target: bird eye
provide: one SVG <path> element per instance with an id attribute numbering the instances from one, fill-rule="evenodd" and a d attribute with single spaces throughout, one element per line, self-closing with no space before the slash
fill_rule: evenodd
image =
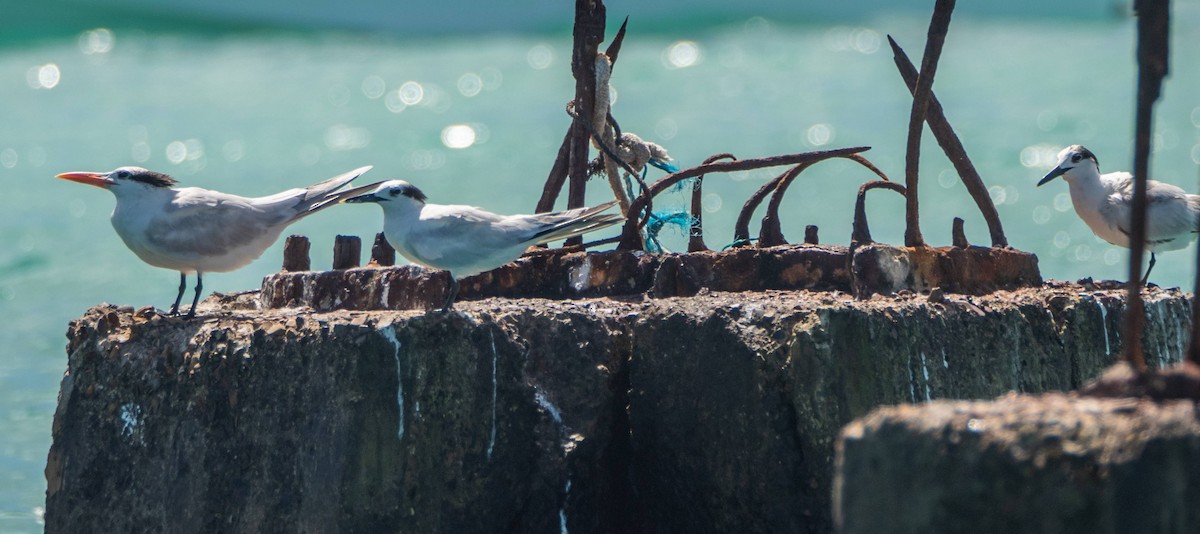
<path id="1" fill-rule="evenodd" d="M 128 178 L 132 175 L 129 171 L 125 170 L 120 170 L 115 173 L 115 177 L 117 178 L 124 179 Z"/>
<path id="2" fill-rule="evenodd" d="M 1082 155 L 1080 154 L 1074 154 L 1071 158 L 1071 162 L 1077 163 L 1082 160 Z"/>
<path id="3" fill-rule="evenodd" d="M 395 197 L 399 195 L 400 195 L 401 191 L 399 188 L 394 188 L 389 191 L 390 196 Z"/>

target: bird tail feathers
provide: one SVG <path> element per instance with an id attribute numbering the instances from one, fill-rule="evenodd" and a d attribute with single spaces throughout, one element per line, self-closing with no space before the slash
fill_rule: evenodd
<path id="1" fill-rule="evenodd" d="M 293 220 L 297 220 L 332 205 L 339 203 L 350 196 L 349 192 L 359 193 L 360 188 L 339 192 L 336 191 L 371 169 L 373 166 L 364 166 L 307 187 L 304 194 L 300 199 L 296 207 L 297 213 Z"/>
<path id="2" fill-rule="evenodd" d="M 537 244 L 543 244 L 573 237 L 621 223 L 625 220 L 625 216 L 618 214 L 604 214 L 603 212 L 615 205 L 617 201 L 611 201 L 589 208 L 581 208 L 560 212 L 561 219 L 536 233 L 531 239 Z"/>
<path id="3" fill-rule="evenodd" d="M 1188 194 L 1187 199 L 1189 206 L 1195 211 L 1200 211 L 1200 195 L 1192 194 Z"/>

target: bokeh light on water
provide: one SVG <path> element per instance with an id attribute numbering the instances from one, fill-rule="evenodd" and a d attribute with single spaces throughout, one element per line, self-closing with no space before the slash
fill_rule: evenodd
<path id="1" fill-rule="evenodd" d="M 51 63 L 33 67 L 28 70 L 26 77 L 28 85 L 32 88 L 37 89 L 53 89 L 59 84 L 61 77 L 61 73 L 58 65 Z"/>

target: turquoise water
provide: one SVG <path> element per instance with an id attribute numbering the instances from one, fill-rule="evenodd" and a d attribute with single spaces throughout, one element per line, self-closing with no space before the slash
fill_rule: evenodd
<path id="1" fill-rule="evenodd" d="M 569 34 L 447 35 L 408 39 L 348 32 L 131 30 L 95 28 L 85 32 L 6 42 L 0 54 L 0 315 L 0 532 L 36 531 L 45 489 L 43 473 L 59 381 L 65 366 L 63 333 L 68 322 L 96 302 L 167 307 L 178 283 L 177 274 L 143 265 L 123 246 L 106 221 L 114 201 L 102 190 L 53 179 L 55 173 L 135 164 L 170 173 L 187 184 L 256 196 L 317 181 L 364 164 L 376 165 L 362 182 L 401 177 L 421 186 L 434 202 L 473 204 L 504 213 L 533 208 L 568 121 L 562 109 L 574 89 L 569 72 Z M 803 24 L 758 18 L 734 18 L 688 27 L 639 24 L 636 13 L 614 74 L 616 117 L 624 129 L 665 145 L 681 166 L 692 166 L 717 151 L 752 157 L 853 145 L 874 146 L 866 155 L 894 178 L 901 179 L 909 100 L 883 36 L 892 33 L 914 58 L 923 48 L 925 16 L 865 16 L 853 23 Z M 956 17 L 934 87 L 992 192 L 1013 246 L 1038 254 L 1045 278 L 1124 278 L 1125 251 L 1098 241 L 1072 213 L 1063 182 L 1035 188 L 1058 148 L 1078 141 L 1094 150 L 1105 172 L 1129 168 L 1133 110 L 1133 21 L 1099 16 L 1080 22 L 1064 17 L 1047 19 Z M 1196 191 L 1200 158 L 1199 3 L 1176 1 L 1172 71 L 1158 114 L 1154 177 Z M 871 177 L 852 163 L 829 161 L 804 173 L 785 201 L 784 233 L 798 241 L 806 224 L 819 224 L 823 243 L 848 243 L 856 184 Z M 927 241 L 948 245 L 951 217 L 963 216 L 972 242 L 987 244 L 986 227 L 929 135 L 922 158 L 922 220 Z M 711 177 L 706 182 L 706 238 L 711 247 L 728 243 L 739 206 L 773 173 L 764 171 Z M 293 230 L 313 239 L 313 266 L 328 266 L 335 234 L 371 235 L 382 227 L 378 209 L 342 205 L 299 223 Z M 205 289 L 228 292 L 254 288 L 281 263 L 279 245 L 239 272 L 207 276 Z M 902 242 L 902 201 L 883 192 L 868 200 L 874 238 L 882 242 Z M 1161 256 L 1153 280 L 1164 286 L 1190 286 L 1194 248 Z M 604 200 L 604 183 L 594 182 L 589 200 Z M 667 235 L 667 247 L 684 248 L 681 234 Z M 661 207 L 686 205 L 681 197 L 658 201 Z"/>

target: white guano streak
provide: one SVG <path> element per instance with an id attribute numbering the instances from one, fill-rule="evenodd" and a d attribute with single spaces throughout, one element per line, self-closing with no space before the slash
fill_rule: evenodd
<path id="1" fill-rule="evenodd" d="M 497 376 L 498 352 L 496 348 L 494 337 L 494 331 L 489 331 L 489 336 L 491 344 L 492 356 L 492 400 L 491 429 L 488 447 L 486 452 L 489 462 L 492 457 L 496 440 L 497 432 L 497 387 L 498 383 Z"/>
<path id="2" fill-rule="evenodd" d="M 394 348 L 394 357 L 396 366 L 397 388 L 396 396 L 398 409 L 398 438 L 403 439 L 405 431 L 405 403 L 404 399 L 402 370 L 400 358 L 401 344 L 397 338 L 395 324 L 378 330 L 383 336 Z"/>

